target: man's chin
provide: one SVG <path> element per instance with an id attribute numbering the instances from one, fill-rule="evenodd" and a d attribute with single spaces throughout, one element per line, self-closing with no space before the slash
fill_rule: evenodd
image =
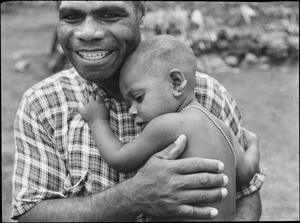
<path id="1" fill-rule="evenodd" d="M 116 68 L 109 65 L 105 65 L 93 64 L 80 63 L 75 61 L 76 62 L 72 62 L 73 65 L 79 74 L 85 79 L 89 81 L 96 82 L 103 81 L 116 80 L 118 75 L 118 70 L 113 68 Z"/>

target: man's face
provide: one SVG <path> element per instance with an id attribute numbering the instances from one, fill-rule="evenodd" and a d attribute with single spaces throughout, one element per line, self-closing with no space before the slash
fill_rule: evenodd
<path id="1" fill-rule="evenodd" d="M 136 48 L 139 43 L 141 38 L 140 31 L 140 26 L 142 23 L 141 15 L 137 13 L 131 2 L 115 1 L 62 1 L 59 10 L 59 24 L 57 30 L 58 36 L 61 46 L 73 65 L 81 76 L 86 79 L 97 83 L 116 78 L 125 58 Z"/>

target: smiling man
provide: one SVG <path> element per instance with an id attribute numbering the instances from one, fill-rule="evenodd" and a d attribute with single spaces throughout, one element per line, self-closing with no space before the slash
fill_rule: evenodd
<path id="1" fill-rule="evenodd" d="M 118 89 L 118 76 L 116 75 L 119 71 L 124 60 L 137 46 L 141 39 L 140 29 L 143 23 L 144 10 L 142 5 L 138 7 L 137 3 L 115 2 L 103 2 L 99 1 L 86 3 L 62 2 L 59 9 L 59 24 L 57 29 L 60 42 L 64 51 L 79 74 L 85 79 L 95 83 L 110 93 L 112 84 L 116 92 L 111 93 L 114 95 L 119 94 Z"/>
<path id="2" fill-rule="evenodd" d="M 81 101 L 93 94 L 97 94 L 104 98 L 105 102 L 110 104 L 110 124 L 116 136 L 123 142 L 129 142 L 139 134 L 141 129 L 134 125 L 134 120 L 130 117 L 126 104 L 122 98 L 119 89 L 119 72 L 126 57 L 132 53 L 141 41 L 140 31 L 143 26 L 146 2 L 134 1 L 61 1 L 59 8 L 59 21 L 57 32 L 62 48 L 74 67 L 56 74 L 35 85 L 24 94 L 15 119 L 15 133 L 16 151 L 13 184 L 13 209 L 12 218 L 21 221 L 118 221 L 147 220 L 142 214 L 157 217 L 174 218 L 209 219 L 219 214 L 215 208 L 205 207 L 205 203 L 219 200 L 226 196 L 227 192 L 225 188 L 228 178 L 222 173 L 224 166 L 220 161 L 197 158 L 176 159 L 185 148 L 186 138 L 183 136 L 163 151 L 152 156 L 139 171 L 126 175 L 117 172 L 106 164 L 99 153 L 89 127 L 77 111 Z M 196 96 L 203 105 L 232 128 L 236 135 L 242 139 L 243 132 L 240 123 L 240 116 L 235 102 L 227 91 L 217 81 L 206 75 L 199 73 Z M 258 220 L 261 209 L 258 191 L 264 178 L 264 172 L 259 172 L 249 186 L 238 192 L 237 211 L 237 219 Z M 258 146 L 258 141 L 255 135 L 245 130 L 247 146 Z M 203 207 L 193 206 L 197 203 L 203 203 Z"/>

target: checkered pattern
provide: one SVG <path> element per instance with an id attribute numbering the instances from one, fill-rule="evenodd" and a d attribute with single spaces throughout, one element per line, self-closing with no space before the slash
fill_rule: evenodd
<path id="1" fill-rule="evenodd" d="M 15 119 L 15 138 L 16 150 L 13 183 L 13 207 L 12 218 L 19 216 L 44 199 L 59 198 L 82 195 L 87 195 L 104 190 L 134 175 L 135 173 L 126 174 L 118 173 L 107 165 L 101 157 L 92 136 L 88 124 L 84 122 L 77 109 L 80 102 L 94 92 L 100 94 L 106 102 L 111 103 L 110 120 L 111 127 L 118 138 L 124 142 L 132 141 L 141 131 L 134 123 L 133 119 L 129 116 L 126 104 L 123 100 L 119 102 L 113 99 L 93 83 L 88 82 L 80 77 L 73 67 L 54 75 L 35 85 L 24 94 Z M 242 138 L 240 115 L 236 104 L 225 88 L 208 75 L 197 73 L 197 81 L 195 93 L 201 104 L 231 127 L 237 137 Z M 249 186 L 243 188 L 236 196 L 240 197 L 250 193 L 260 188 L 264 180 L 265 172 L 260 169 Z M 148 220 L 143 217 L 137 220 Z"/>

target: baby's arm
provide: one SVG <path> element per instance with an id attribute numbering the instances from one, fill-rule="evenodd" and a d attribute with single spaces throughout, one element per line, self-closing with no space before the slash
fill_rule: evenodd
<path id="1" fill-rule="evenodd" d="M 160 123 L 165 123 L 160 117 L 158 121 L 153 120 L 147 125 L 139 137 L 127 144 L 123 144 L 114 134 L 108 121 L 109 115 L 109 111 L 105 105 L 101 97 L 97 96 L 96 97 L 90 96 L 88 102 L 83 104 L 85 105 L 79 108 L 79 112 L 87 123 L 88 123 L 91 129 L 93 137 L 96 143 L 101 155 L 104 159 L 111 167 L 120 172 L 126 173 L 136 169 L 143 165 L 154 153 L 166 147 L 177 139 L 174 137 L 167 137 L 166 134 L 171 135 L 171 131 L 165 128 L 171 125 Z"/>
<path id="2" fill-rule="evenodd" d="M 249 148 L 244 152 L 239 143 L 236 137 L 232 131 L 230 130 L 232 142 L 236 154 L 237 160 L 236 181 L 239 186 L 245 185 L 249 183 L 257 171 L 258 169 L 260 158 L 260 154 L 258 148 L 260 147 L 250 144 L 252 143 L 246 142 L 245 143 L 247 148 Z M 251 132 L 245 131 L 245 134 L 251 134 Z M 256 137 L 255 133 L 254 135 L 248 138 L 255 137 Z M 252 146 L 248 147 L 248 144 Z"/>
<path id="3" fill-rule="evenodd" d="M 97 146 L 100 151 L 101 156 L 105 159 L 105 157 L 110 156 L 110 153 L 113 154 L 121 147 L 124 145 L 114 134 L 110 126 L 109 121 L 109 110 L 104 103 L 103 99 L 97 95 L 95 96 L 91 95 L 88 99 L 88 101 L 83 102 L 83 106 L 79 107 L 78 111 L 86 122 L 89 124 L 93 137 L 96 142 Z"/>

